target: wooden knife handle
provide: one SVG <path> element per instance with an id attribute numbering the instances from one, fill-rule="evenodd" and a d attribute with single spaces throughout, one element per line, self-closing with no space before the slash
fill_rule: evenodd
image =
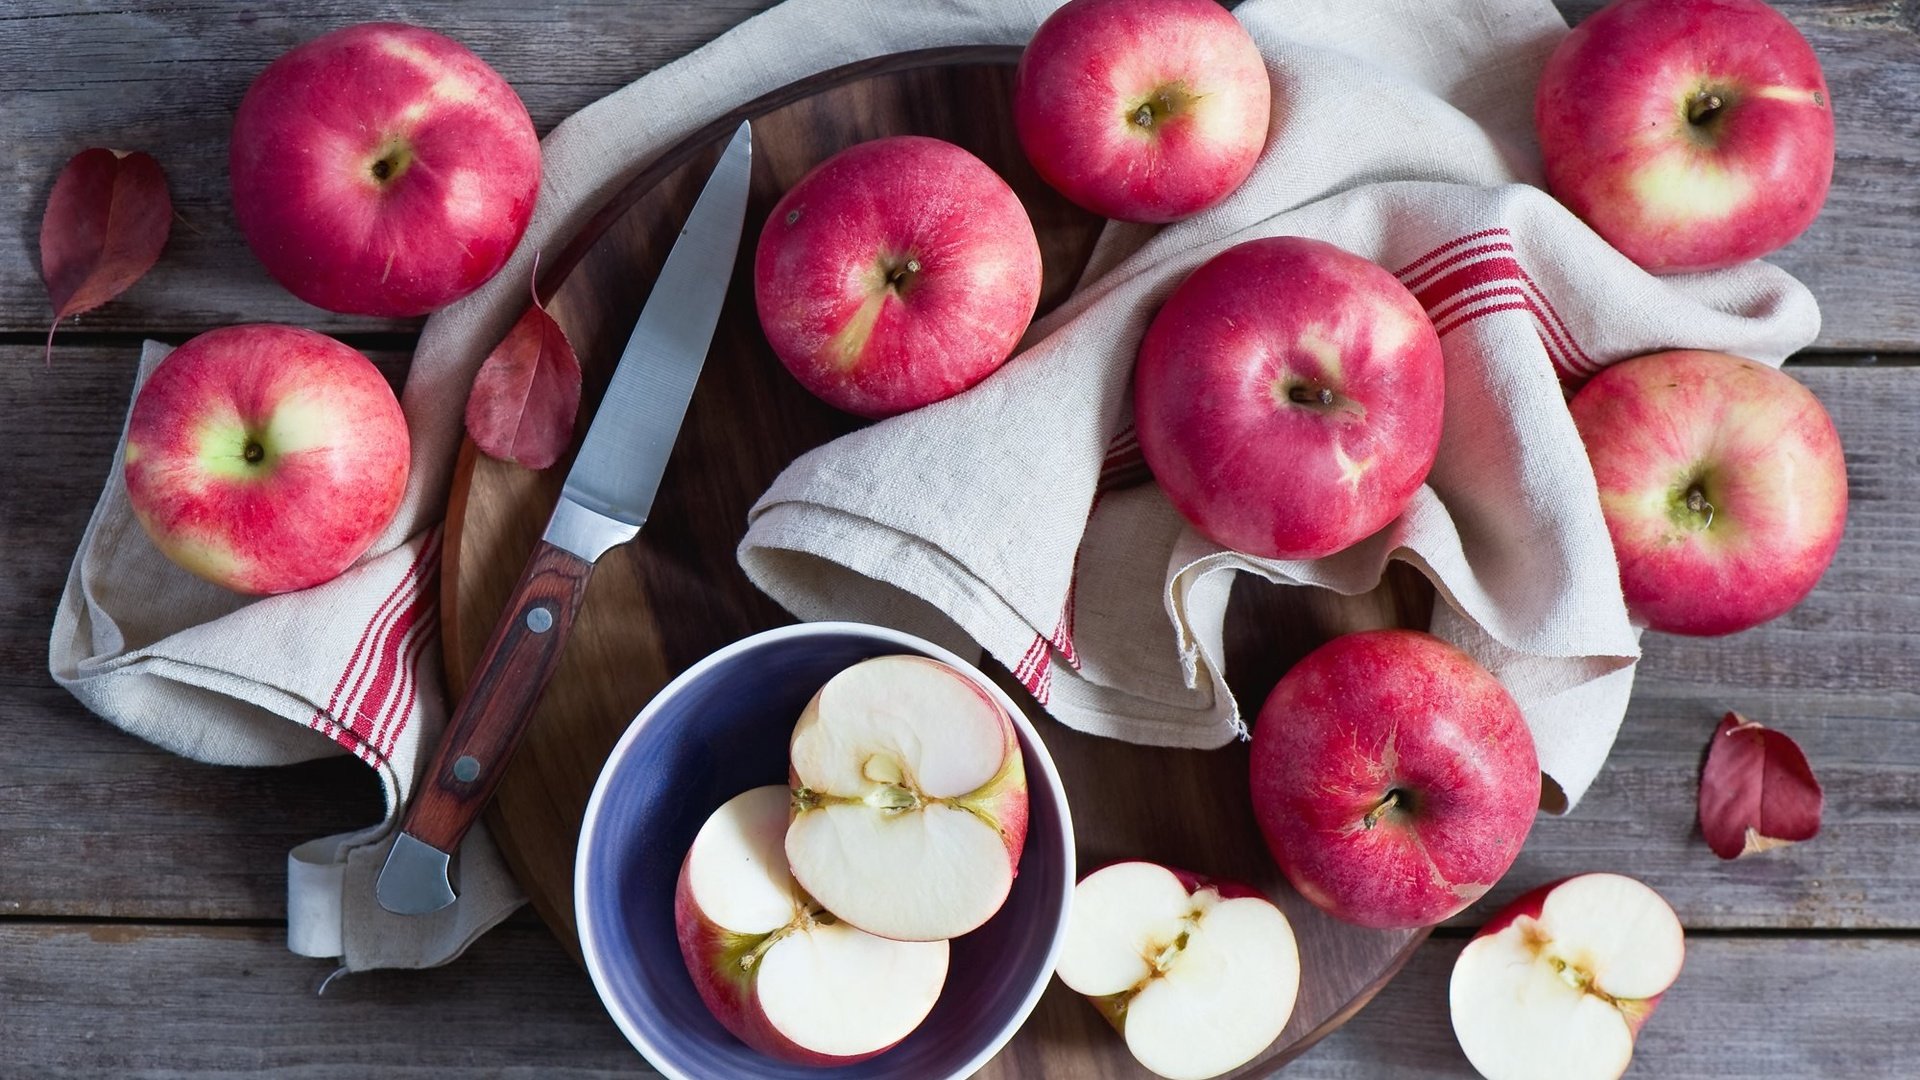
<path id="1" fill-rule="evenodd" d="M 451 855 L 491 798 L 519 741 L 530 724 L 539 698 L 550 680 L 584 597 L 594 565 L 541 539 L 536 546 L 477 663 L 466 692 L 449 721 L 438 748 L 402 822 L 402 831 Z"/>

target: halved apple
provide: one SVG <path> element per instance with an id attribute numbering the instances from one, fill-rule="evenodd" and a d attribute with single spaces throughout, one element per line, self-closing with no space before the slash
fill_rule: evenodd
<path id="1" fill-rule="evenodd" d="M 1025 842 L 1029 795 L 1017 733 L 1006 711 L 976 683 L 946 664 L 919 656 L 888 656 L 863 661 L 835 675 L 810 701 L 794 730 L 790 747 L 793 817 L 785 839 L 785 852 L 795 878 L 825 909 L 846 922 L 879 936 L 920 942 L 954 937 L 976 929 L 1000 909 L 1010 889 Z"/>
<path id="2" fill-rule="evenodd" d="M 784 1060 L 817 1065 L 849 1064 L 884 1052 L 912 1032 L 931 1010 L 947 977 L 947 942 L 905 942 L 876 937 L 835 919 L 804 894 L 788 871 L 782 845 L 790 814 L 788 788 L 773 785 L 749 790 L 723 804 L 703 825 L 682 865 L 675 900 L 676 928 L 683 957 L 703 1002 L 727 1030 L 758 1051 Z"/>
<path id="3" fill-rule="evenodd" d="M 1211 880 L 1149 862 L 1131 861 L 1113 864 L 1084 877 L 1075 889 L 1057 974 L 1069 988 L 1088 997 L 1125 1039 L 1132 1055 L 1147 1069 L 1170 1080 L 1198 1080 L 1223 1074 L 1253 1059 L 1280 1035 L 1293 1011 L 1301 972 L 1296 942 L 1288 918 L 1262 894 L 1248 886 Z"/>
<path id="4" fill-rule="evenodd" d="M 1457 958 L 1450 982 L 1450 1008 L 1455 1035 L 1472 1066 L 1490 1080 L 1526 1080 L 1547 1075 L 1562 1080 L 1613 1080 L 1626 1072 L 1639 1030 L 1681 970 L 1684 956 L 1684 931 L 1672 908 L 1653 889 L 1634 879 L 1611 873 L 1587 873 L 1547 885 L 1521 896 L 1487 923 Z"/>

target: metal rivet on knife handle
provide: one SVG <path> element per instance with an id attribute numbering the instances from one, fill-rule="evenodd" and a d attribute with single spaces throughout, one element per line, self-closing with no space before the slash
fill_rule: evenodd
<path id="1" fill-rule="evenodd" d="M 531 609 L 526 616 L 526 625 L 533 633 L 545 633 L 554 625 L 554 618 L 552 612 L 547 607 L 541 606 Z"/>
<path id="2" fill-rule="evenodd" d="M 479 774 L 480 769 L 477 759 L 470 755 L 465 755 L 460 757 L 454 762 L 452 770 L 456 779 L 462 782 L 472 782 Z"/>

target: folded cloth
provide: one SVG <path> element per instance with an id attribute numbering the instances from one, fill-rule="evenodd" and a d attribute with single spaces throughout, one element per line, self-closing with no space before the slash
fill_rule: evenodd
<path id="1" fill-rule="evenodd" d="M 480 361 L 523 310 L 534 255 L 563 245 L 628 177 L 716 116 L 807 75 L 879 55 L 945 45 L 1016 44 L 1026 40 L 1053 4 L 970 0 L 921 5 L 878 0 L 790 0 L 577 113 L 544 139 L 542 185 L 532 224 L 508 266 L 485 287 L 427 321 L 401 396 L 413 442 L 409 488 L 395 521 L 354 569 L 331 583 L 293 594 L 252 601 L 206 584 L 170 564 L 148 541 L 127 507 L 117 454 L 72 566 L 52 628 L 48 662 L 54 678 L 89 708 L 124 729 L 190 758 L 223 764 L 272 766 L 349 752 L 376 770 L 386 796 L 386 817 L 366 829 L 301 845 L 289 857 L 289 946 L 300 954 L 339 958 L 346 970 L 429 966 L 449 961 L 522 899 L 482 826 L 470 834 L 459 856 L 457 904 L 430 917 L 394 917 L 377 906 L 372 886 L 397 822 L 445 718 L 437 638 L 438 539 L 468 388 Z M 140 378 L 165 356 L 167 347 L 149 342 L 142 356 Z"/>
<path id="2" fill-rule="evenodd" d="M 1603 764 L 1627 704 L 1640 635 L 1627 616 L 1593 478 L 1565 403 L 1565 388 L 1612 362 L 1667 347 L 1714 348 L 1777 364 L 1817 335 L 1818 309 L 1802 285 L 1768 264 L 1657 278 L 1637 268 L 1536 186 L 1540 174 L 1530 112 L 1540 67 L 1567 28 L 1548 0 L 1251 0 L 1234 9 L 1265 55 L 1275 97 L 1267 146 L 1251 178 L 1222 204 L 1175 226 L 1109 226 L 1076 295 L 1029 331 L 1022 352 L 967 393 L 848 435 L 795 461 L 755 506 L 738 557 L 753 581 L 802 619 L 858 618 L 979 642 L 1067 726 L 1138 743 L 1206 749 L 1245 735 L 1248 727 L 1224 680 L 1223 623 L 1235 574 L 1353 594 L 1374 588 L 1389 560 L 1406 560 L 1432 580 L 1440 599 L 1430 629 L 1476 656 L 1512 691 L 1535 737 L 1552 810 L 1577 803 Z M 1191 269 L 1235 243 L 1276 234 L 1315 237 L 1382 264 L 1414 292 L 1440 331 L 1446 363 L 1445 427 L 1433 473 L 1401 517 L 1352 549 L 1319 560 L 1266 560 L 1223 549 L 1190 530 L 1156 486 L 1111 483 L 1139 453 L 1131 428 L 1130 376 L 1139 340 L 1158 305 Z"/>

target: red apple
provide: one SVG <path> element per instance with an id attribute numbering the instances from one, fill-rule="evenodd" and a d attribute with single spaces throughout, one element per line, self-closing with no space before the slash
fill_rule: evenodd
<path id="1" fill-rule="evenodd" d="M 1142 340 L 1134 382 L 1136 427 L 1144 458 L 1175 508 L 1201 533 L 1223 546 L 1266 558 L 1313 558 L 1338 552 L 1382 528 L 1399 514 L 1427 476 L 1439 445 L 1444 394 L 1442 353 L 1435 331 L 1419 303 L 1389 272 L 1327 243 L 1299 237 L 1276 237 L 1237 244 L 1196 269 L 1166 301 Z"/>
<path id="2" fill-rule="evenodd" d="M 1010 891 L 1023 850 L 1028 818 L 1028 791 L 1017 733 L 1005 709 L 969 678 L 946 664 L 914 655 L 871 658 L 837 673 L 809 702 L 793 731 L 789 750 L 794 813 L 784 845 L 794 879 L 828 911 L 846 923 L 888 938 L 924 941 L 956 937 L 982 925 L 1001 908 Z"/>
<path id="3" fill-rule="evenodd" d="M 752 789 L 724 803 L 702 826 L 683 863 L 675 894 L 675 924 L 682 955 L 699 995 L 723 1027 L 762 1054 L 810 1065 L 842 1065 L 864 1060 L 892 1047 L 914 1030 L 935 1005 L 948 971 L 948 942 L 904 942 L 879 938 L 832 918 L 793 881 L 781 848 L 788 821 L 789 790 L 776 785 Z"/>
<path id="4" fill-rule="evenodd" d="M 1254 810 L 1269 848 L 1290 882 L 1306 899 L 1338 918 L 1372 928 L 1407 928 L 1437 924 L 1482 896 L 1509 869 L 1529 832 L 1541 792 L 1534 743 L 1514 701 L 1493 677 L 1462 651 L 1430 635 L 1406 629 L 1347 634 L 1321 646 L 1294 666 L 1269 695 L 1254 731 L 1250 772 Z"/>
<path id="5" fill-rule="evenodd" d="M 240 105 L 230 144 L 230 172 L 236 216 L 250 246 L 276 280 L 302 300 L 333 311 L 380 316 L 414 316 L 434 310 L 472 292 L 501 269 L 527 227 L 540 181 L 539 143 L 528 113 L 511 86 L 460 43 L 426 29 L 398 24 L 363 24 L 329 33 L 286 52 L 257 77 Z"/>
<path id="6" fill-rule="evenodd" d="M 1266 143 L 1271 91 L 1264 60 L 1248 32 L 1215 0 L 1070 0 L 1043 22 L 1022 55 L 1014 87 L 1014 121 L 1023 149 L 1041 176 L 1070 200 L 1102 216 L 1137 222 L 1167 222 L 1189 216 L 1222 200 L 1247 178 Z"/>
<path id="7" fill-rule="evenodd" d="M 1550 192 L 1630 259 L 1653 272 L 1717 269 L 1764 255 L 1793 240 L 1815 219 L 1827 195 L 1835 154 L 1834 124 L 1827 87 L 1815 53 L 1794 26 L 1761 0 L 1618 0 L 1578 25 L 1549 57 L 1536 94 L 1536 122 Z"/>
<path id="8" fill-rule="evenodd" d="M 777 204 L 760 236 L 755 263 L 755 300 L 764 333 L 780 360 L 808 390 L 839 409 L 873 418 L 896 414 L 958 394 L 992 373 L 1010 355 L 1036 310 L 1041 280 L 1040 252 L 1032 224 L 1017 196 L 988 165 L 957 145 L 926 137 L 900 136 L 860 143 L 824 161 L 799 181 Z"/>
<path id="9" fill-rule="evenodd" d="M 1609 873 L 1587 873 L 1552 883 L 1522 895 L 1488 922 L 1457 958 L 1450 981 L 1450 1010 L 1456 1037 L 1475 1070 L 1492 1080 L 1519 1080 L 1548 1075 L 1564 1080 L 1615 1080 L 1627 1070 L 1637 1034 L 1679 974 L 1684 960 L 1684 931 L 1672 908 L 1652 889 L 1633 879 Z"/>
<path id="10" fill-rule="evenodd" d="M 1577 393 L 1569 406 L 1591 461 L 1630 613 L 1654 630 L 1695 635 L 1726 634 L 1758 625 L 1787 611 L 1811 592 L 1835 554 L 1844 528 L 1847 500 L 1845 465 L 1837 432 L 1822 405 L 1802 384 L 1777 369 L 1726 354 L 1674 350 L 1628 360 L 1604 370 Z"/>
<path id="11" fill-rule="evenodd" d="M 1086 996 L 1124 1038 L 1131 1054 L 1148 1070 L 1172 1080 L 1201 1080 L 1234 1070 L 1267 1049 L 1286 1027 L 1297 997 L 1301 963 L 1288 918 L 1260 892 L 1244 884 L 1215 880 L 1141 860 L 1111 864 L 1084 877 L 1076 887 L 1056 973 L 1065 985 Z"/>
<path id="12" fill-rule="evenodd" d="M 273 594 L 306 588 L 334 578 L 352 564 L 392 521 L 407 483 L 410 447 L 404 415 L 385 379 L 362 354 L 333 339 L 305 329 L 265 324 L 224 328 L 201 334 L 178 348 L 155 368 L 138 394 L 128 422 L 123 470 L 131 508 L 155 544 L 174 562 L 213 583 L 247 594 Z"/>

